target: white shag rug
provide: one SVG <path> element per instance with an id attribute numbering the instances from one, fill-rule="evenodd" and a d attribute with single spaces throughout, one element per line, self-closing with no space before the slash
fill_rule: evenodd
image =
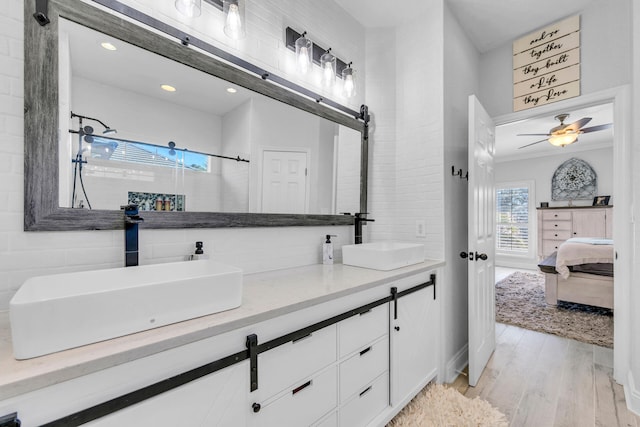
<path id="1" fill-rule="evenodd" d="M 504 414 L 494 408 L 486 401 L 479 398 L 470 399 L 461 394 L 457 390 L 438 384 L 431 384 L 425 387 L 386 427 L 508 427 L 508 422 Z"/>

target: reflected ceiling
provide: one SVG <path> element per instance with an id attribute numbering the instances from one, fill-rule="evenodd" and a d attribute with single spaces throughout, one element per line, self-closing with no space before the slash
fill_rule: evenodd
<path id="1" fill-rule="evenodd" d="M 170 60 L 74 23 L 66 22 L 65 28 L 70 34 L 71 65 L 74 75 L 140 94 L 164 100 L 190 108 L 220 116 L 234 109 L 248 100 L 253 92 L 223 80 L 215 78 L 205 73 L 186 66 L 176 67 L 175 61 Z M 175 92 L 167 92 L 160 89 L 161 84 L 168 84 L 176 88 Z M 114 45 L 118 50 L 112 51 L 105 49 L 100 45 L 105 41 Z M 154 70 L 153 73 L 142 72 L 134 73 L 129 70 Z M 122 78 L 118 70 L 127 70 L 126 78 Z M 233 86 L 237 93 L 227 93 L 227 88 Z"/>

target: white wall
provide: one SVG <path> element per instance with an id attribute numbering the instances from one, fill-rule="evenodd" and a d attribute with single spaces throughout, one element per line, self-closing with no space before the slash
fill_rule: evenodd
<path id="1" fill-rule="evenodd" d="M 393 229 L 396 214 L 396 203 L 395 196 L 396 188 L 395 163 L 397 102 L 396 97 L 396 43 L 397 37 L 394 28 L 367 29 L 366 57 L 367 61 L 367 72 L 366 88 L 375 88 L 375 90 L 368 90 L 366 102 L 370 109 L 371 118 L 369 144 L 368 199 L 369 217 L 374 219 L 376 223 L 368 223 L 363 229 L 364 240 L 390 240 L 394 238 Z"/>
<path id="2" fill-rule="evenodd" d="M 631 0 L 593 0 L 581 14 L 581 46 L 580 50 L 581 62 L 581 94 L 587 94 L 629 83 L 631 79 L 631 40 L 629 36 L 631 27 Z M 491 116 L 497 116 L 513 112 L 512 90 L 513 86 L 512 67 L 512 43 L 510 42 L 482 55 L 480 63 L 480 79 L 482 83 L 479 95 L 482 103 Z M 525 30 L 523 35 L 531 31 Z"/>
<path id="3" fill-rule="evenodd" d="M 477 72 L 479 65 L 479 54 L 449 9 L 445 6 L 444 21 L 444 92 L 444 165 L 442 173 L 444 177 L 445 255 L 447 262 L 445 269 L 447 287 L 444 290 L 444 349 L 447 380 L 451 382 L 464 367 L 467 361 L 468 323 L 468 296 L 467 281 L 468 261 L 459 257 L 459 253 L 467 248 L 467 200 L 468 181 L 451 175 L 451 167 L 455 166 L 456 171 L 462 169 L 463 177 L 468 170 L 468 97 L 472 94 L 477 94 L 479 85 Z"/>
<path id="4" fill-rule="evenodd" d="M 0 12 L 0 176 L 3 184 L 0 190 L 0 309 L 7 309 L 10 298 L 27 277 L 53 273 L 123 266 L 124 233 L 119 231 L 53 232 L 23 232 L 23 142 L 23 56 L 23 1 L 8 0 Z M 340 57 L 353 62 L 361 77 L 360 84 L 367 79 L 364 64 L 365 30 L 333 2 L 261 0 L 248 0 L 246 10 L 248 31 L 246 39 L 237 42 L 228 40 L 222 32 L 222 14 L 215 8 L 204 3 L 202 17 L 191 21 L 178 15 L 171 1 L 129 0 L 124 3 L 189 32 L 284 77 L 319 91 L 313 76 L 306 78 L 296 77 L 291 66 L 293 55 L 284 45 L 283 34 L 287 24 L 306 31 L 320 44 L 334 47 L 333 51 Z M 169 230 L 140 230 L 142 264 L 180 260 L 193 250 L 195 240 L 204 241 L 206 251 L 219 260 L 240 266 L 248 273 L 317 263 L 321 262 L 321 246 L 325 234 L 337 234 L 334 245 L 338 248 L 353 241 L 353 227 L 291 227 L 285 228 Z M 364 86 L 358 88 L 358 96 L 348 104 L 358 109 L 366 94 Z"/>

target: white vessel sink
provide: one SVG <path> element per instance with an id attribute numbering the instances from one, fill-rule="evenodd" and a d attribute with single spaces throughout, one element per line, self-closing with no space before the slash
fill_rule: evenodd
<path id="1" fill-rule="evenodd" d="M 10 301 L 10 318 L 14 355 L 16 359 L 26 359 L 162 326 L 238 307 L 242 298 L 242 271 L 238 268 L 209 260 L 170 263 L 42 276 L 28 279 Z"/>
<path id="2" fill-rule="evenodd" d="M 380 270 L 391 270 L 425 261 L 425 248 L 423 244 L 386 241 L 387 242 L 379 242 L 349 245 L 342 246 L 343 264 L 373 269 Z"/>

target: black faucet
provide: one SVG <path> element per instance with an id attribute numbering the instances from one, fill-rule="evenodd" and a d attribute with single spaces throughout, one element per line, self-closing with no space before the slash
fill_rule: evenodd
<path id="1" fill-rule="evenodd" d="M 124 210 L 125 236 L 125 267 L 138 266 L 139 243 L 138 236 L 138 224 L 144 220 L 139 215 L 138 207 L 135 203 L 120 207 Z"/>
<path id="2" fill-rule="evenodd" d="M 372 219 L 368 219 L 365 217 L 368 213 L 355 213 L 355 244 L 361 244 L 362 242 L 362 227 L 364 222 L 373 222 L 376 220 Z"/>

